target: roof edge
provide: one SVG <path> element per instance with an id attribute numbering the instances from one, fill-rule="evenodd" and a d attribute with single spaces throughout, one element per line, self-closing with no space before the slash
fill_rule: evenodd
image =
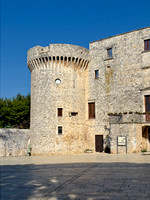
<path id="1" fill-rule="evenodd" d="M 122 35 L 130 33 L 135 31 L 139 31 L 147 28 L 150 28 L 150 26 L 148 26 L 143 28 L 142 28 L 130 31 L 123 33 L 118 34 L 111 36 L 101 39 L 90 42 L 89 43 L 89 44 L 100 41 L 110 38 Z"/>

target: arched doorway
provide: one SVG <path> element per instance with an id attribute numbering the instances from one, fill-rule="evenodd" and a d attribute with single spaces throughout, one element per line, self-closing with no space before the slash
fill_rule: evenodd
<path id="1" fill-rule="evenodd" d="M 150 126 L 143 126 L 142 129 L 142 149 L 145 150 L 150 151 Z"/>

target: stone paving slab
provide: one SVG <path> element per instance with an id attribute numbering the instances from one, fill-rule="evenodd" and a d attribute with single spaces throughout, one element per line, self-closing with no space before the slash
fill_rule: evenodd
<path id="1" fill-rule="evenodd" d="M 1 182 L 1 193 L 0 200 L 57 200 L 66 199 L 70 200 L 74 199 L 89 200 L 98 200 L 96 199 L 104 200 L 150 200 L 150 156 L 140 154 L 120 155 L 100 154 L 94 153 L 96 154 L 88 154 L 53 156 L 10 157 L 1 158 L 1 166 L 0 170 Z"/>

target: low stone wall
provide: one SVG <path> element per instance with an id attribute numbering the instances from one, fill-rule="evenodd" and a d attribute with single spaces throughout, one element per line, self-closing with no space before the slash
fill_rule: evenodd
<path id="1" fill-rule="evenodd" d="M 29 137 L 30 130 L 28 129 L 0 129 L 0 156 L 22 156 L 27 154 L 28 149 L 30 141 L 30 135 Z"/>

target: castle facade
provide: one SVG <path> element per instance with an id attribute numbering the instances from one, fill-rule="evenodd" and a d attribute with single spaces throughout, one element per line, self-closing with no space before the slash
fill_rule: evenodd
<path id="1" fill-rule="evenodd" d="M 27 64 L 31 74 L 31 122 L 30 133 L 32 148 L 32 154 L 36 155 L 77 153 L 81 153 L 88 149 L 94 152 L 128 153 L 139 152 L 142 150 L 150 150 L 150 27 L 145 28 L 107 38 L 90 43 L 89 50 L 83 47 L 67 44 L 51 44 L 46 47 L 38 46 L 31 48 L 28 52 Z"/>

